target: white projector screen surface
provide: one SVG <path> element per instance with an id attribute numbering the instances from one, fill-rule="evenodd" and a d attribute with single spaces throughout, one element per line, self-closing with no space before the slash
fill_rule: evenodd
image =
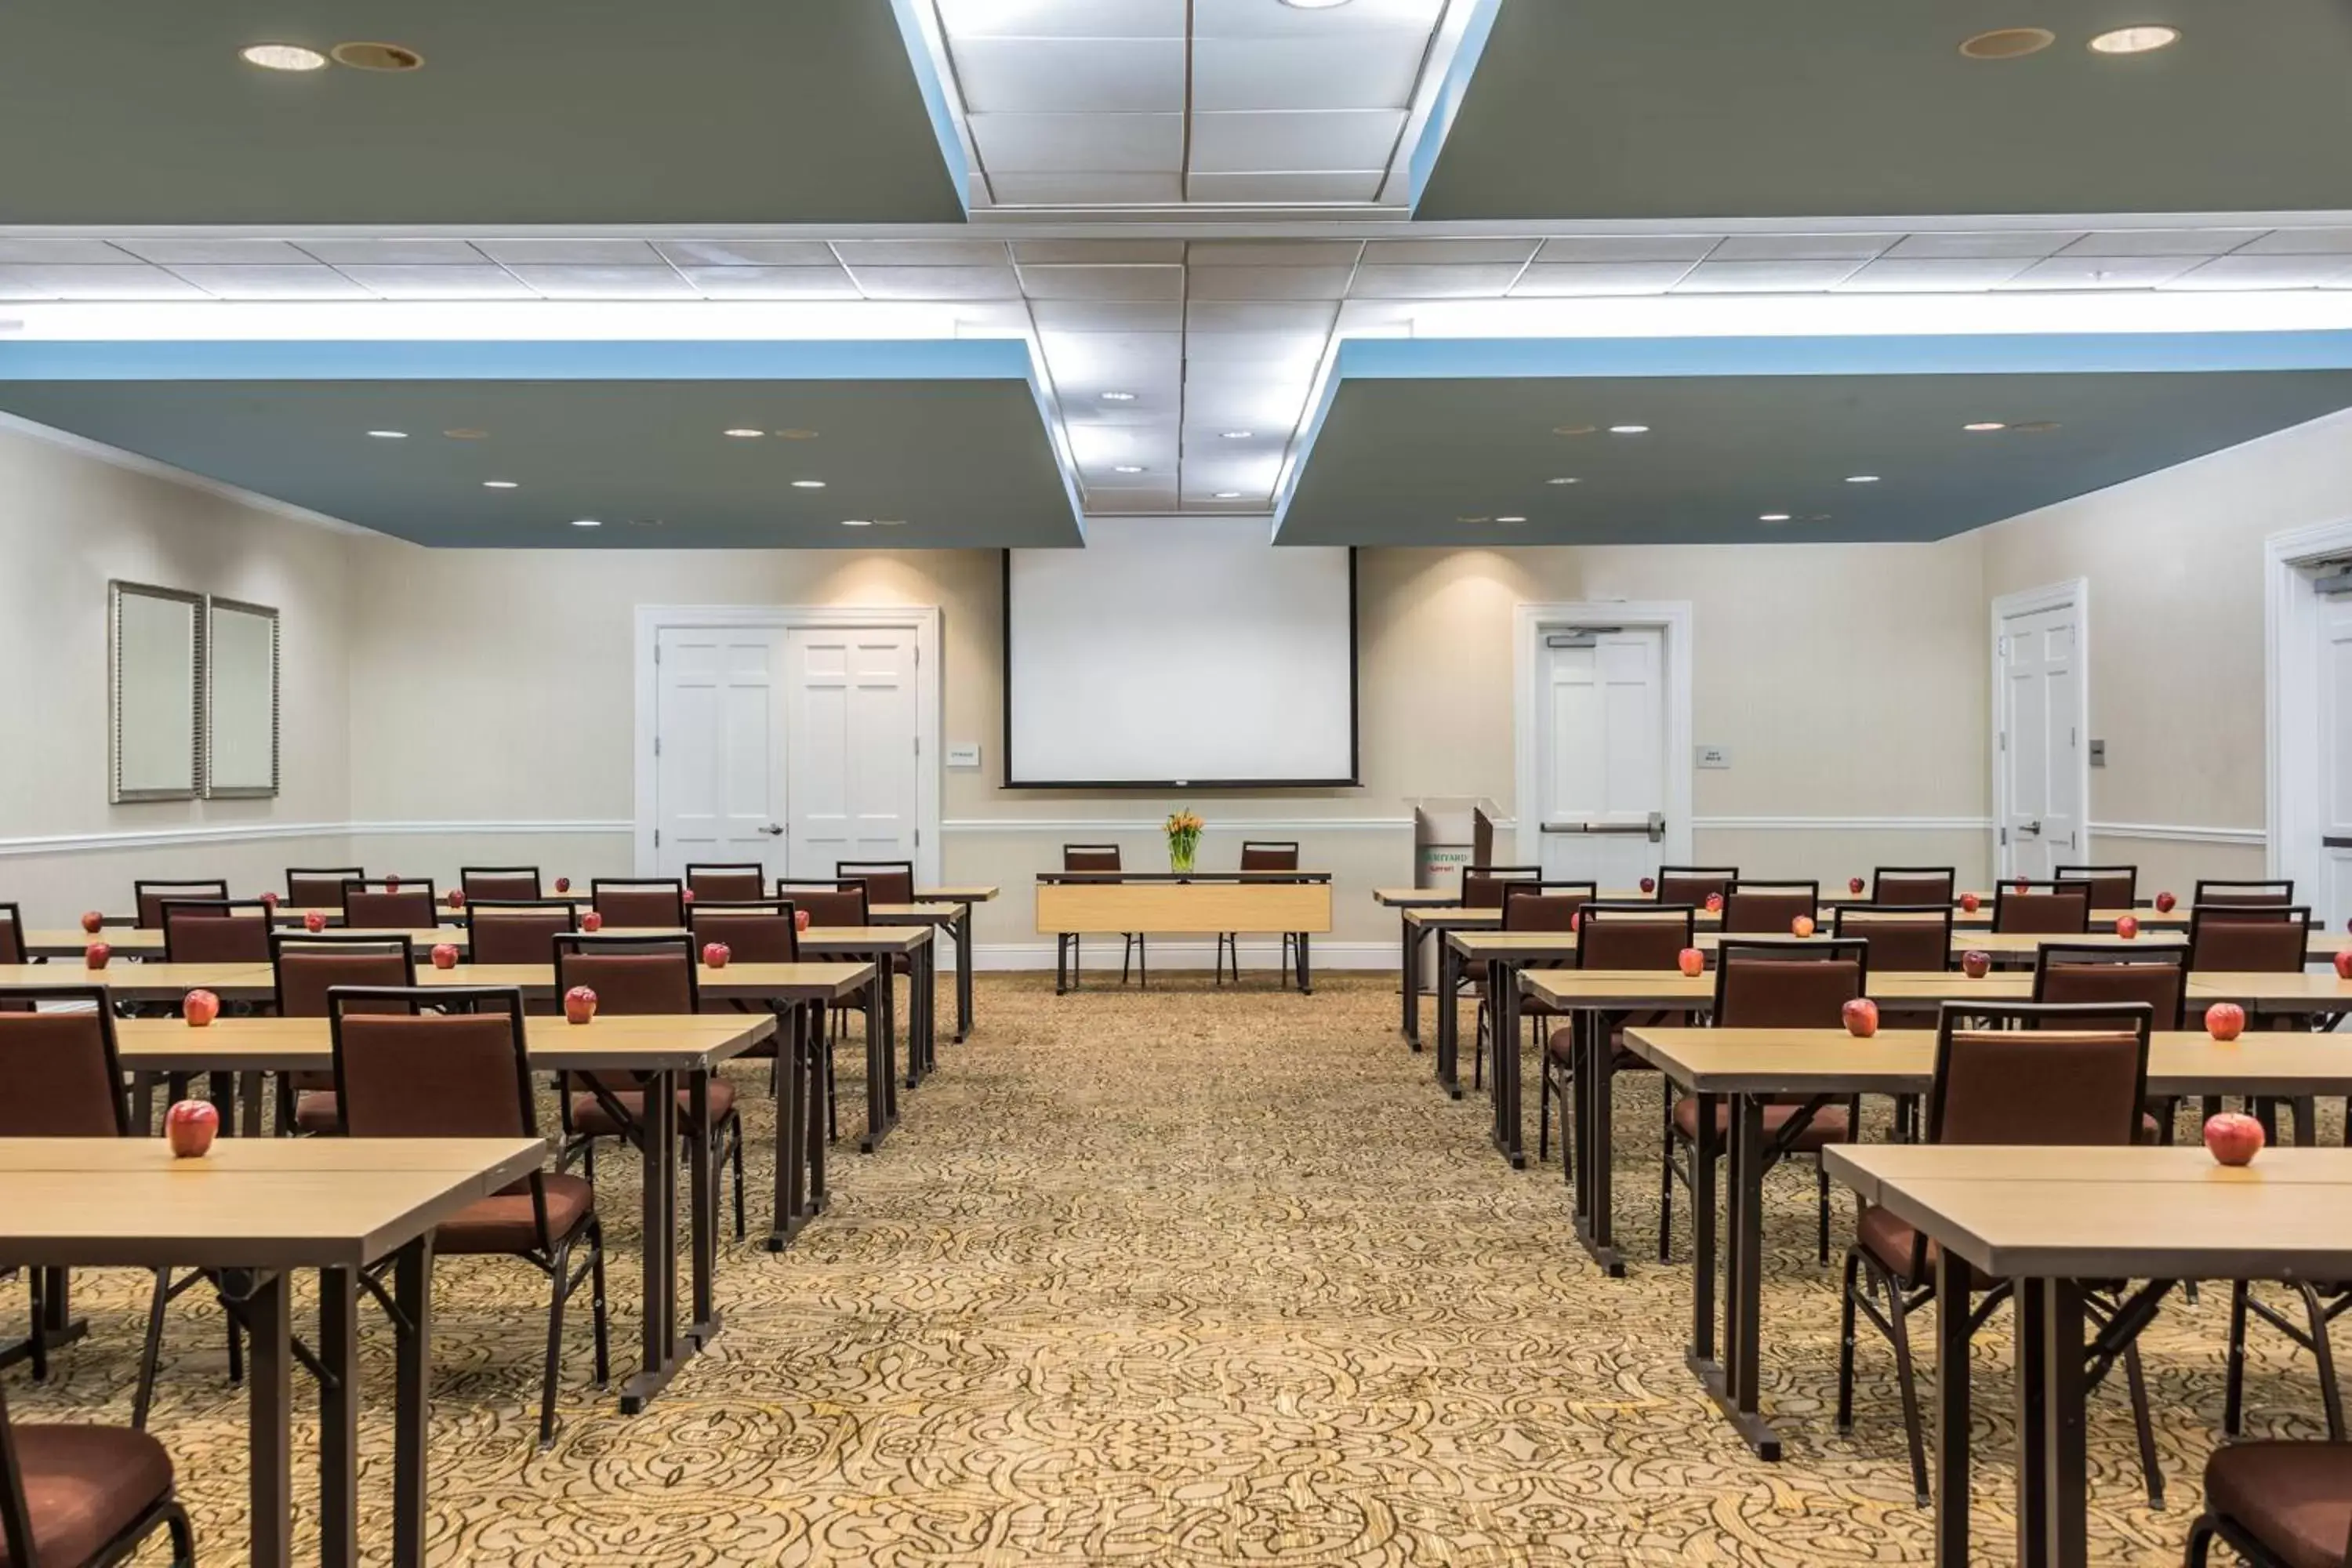
<path id="1" fill-rule="evenodd" d="M 1357 773 L 1352 552 L 1344 548 L 1275 548 L 1264 519 L 1089 519 L 1085 549 L 1008 551 L 1006 565 L 1006 782 L 1009 786 L 1354 784 Z"/>

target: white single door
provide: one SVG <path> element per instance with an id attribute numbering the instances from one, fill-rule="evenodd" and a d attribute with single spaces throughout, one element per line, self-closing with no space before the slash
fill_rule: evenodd
<path id="1" fill-rule="evenodd" d="M 2081 746 L 2079 616 L 2075 606 L 2064 605 L 2004 617 L 2000 642 L 2001 681 L 1997 742 L 2003 784 L 2004 874 L 2046 879 L 2059 864 L 2084 864 Z"/>
<path id="2" fill-rule="evenodd" d="M 2320 887 L 2296 890 L 2329 929 L 2337 929 L 2352 912 L 2352 596 L 2332 596 L 2320 599 L 2317 697 L 2321 707 L 2314 726 L 2320 743 Z"/>
<path id="3" fill-rule="evenodd" d="M 656 873 L 675 878 L 691 862 L 761 863 L 770 876 L 783 874 L 782 831 L 785 821 L 785 728 L 778 701 L 783 634 L 770 628 L 665 628 L 657 637 L 656 791 Z"/>
<path id="4" fill-rule="evenodd" d="M 1630 889 L 1659 867 L 1663 845 L 1650 834 L 1653 821 L 1663 824 L 1666 800 L 1664 631 L 1656 626 L 1603 631 L 1546 631 L 1540 661 L 1541 862 L 1546 879 L 1591 880 L 1605 890 Z"/>
<path id="5" fill-rule="evenodd" d="M 790 759 L 789 874 L 796 878 L 831 877 L 838 860 L 908 860 L 916 858 L 918 781 L 917 641 L 911 629 L 805 628 L 790 631 L 784 658 L 789 698 L 787 750 Z"/>

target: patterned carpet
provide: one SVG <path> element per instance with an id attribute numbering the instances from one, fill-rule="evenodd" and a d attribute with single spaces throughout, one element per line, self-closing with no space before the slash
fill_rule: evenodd
<path id="1" fill-rule="evenodd" d="M 1790 1447 L 1781 1465 L 1756 1463 L 1696 1391 L 1681 1360 L 1687 1322 L 1686 1231 L 1671 1267 L 1642 1255 L 1656 1224 L 1655 1080 L 1630 1079 L 1622 1097 L 1620 1222 L 1635 1252 L 1632 1278 L 1606 1280 L 1573 1244 L 1558 1167 L 1512 1173 L 1486 1149 L 1483 1101 L 1447 1102 L 1395 1037 L 1392 978 L 1328 975 L 1312 999 L 1160 976 L 1149 994 L 1103 986 L 1060 999 L 1036 976 L 982 976 L 973 1041 L 950 1047 L 879 1155 L 836 1157 L 834 1210 L 781 1258 L 729 1243 L 719 1280 L 727 1329 L 647 1415 L 626 1419 L 591 1387 L 584 1309 L 574 1317 L 557 1445 L 538 1454 L 533 1432 L 544 1308 L 540 1278 L 524 1264 L 461 1258 L 437 1270 L 432 1513 L 436 1563 L 1206 1564 L 1891 1563 L 1930 1560 L 1929 1518 L 1912 1505 L 1890 1352 L 1865 1333 L 1853 1436 L 1834 1432 L 1835 1284 L 1813 1261 L 1810 1173 L 1771 1179 L 1765 1397 Z M 2094 1399 L 2093 1556 L 2104 1563 L 2176 1563 L 2221 1411 L 2224 1292 L 2171 1304 L 2146 1342 L 2171 1504 L 2147 1508 L 2120 1388 Z M 153 1429 L 173 1451 L 207 1563 L 243 1557 L 244 1405 L 226 1383 L 218 1313 L 192 1297 L 175 1309 Z M 80 1281 L 93 1336 L 63 1352 L 46 1389 L 6 1373 L 18 1418 L 128 1418 L 144 1277 L 110 1272 Z M 1983 1562 L 2010 1560 L 2007 1315 L 1978 1348 L 1978 1545 Z M 2252 1428 L 2264 1435 L 2317 1435 L 2314 1370 L 2267 1336 L 2249 1382 Z M 614 1263 L 615 1350 L 635 1342 L 635 1162 L 599 1162 Z M 387 1429 L 363 1434 L 367 1544 L 380 1554 L 391 1476 Z M 763 1211 L 771 1107 L 745 1067 L 755 1227 Z M 390 1334 L 372 1323 L 365 1349 L 371 1401 L 390 1399 Z M 844 1129 L 862 1114 L 845 1053 Z M 297 1427 L 298 1489 L 313 1435 Z"/>

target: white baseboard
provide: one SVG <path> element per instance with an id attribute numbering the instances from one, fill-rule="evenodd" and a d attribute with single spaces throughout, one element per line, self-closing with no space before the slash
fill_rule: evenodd
<path id="1" fill-rule="evenodd" d="M 1400 952 L 1394 942 L 1337 942 L 1318 938 L 1310 943 L 1309 961 L 1311 970 L 1376 970 L 1395 968 Z M 1020 943 L 975 943 L 974 971 L 1052 971 L 1055 964 L 1055 944 L 1050 940 Z M 1211 942 L 1151 939 L 1148 944 L 1149 961 L 1152 968 L 1168 972 L 1196 970 L 1205 973 L 1213 967 L 1215 945 Z M 1118 972 L 1125 943 L 1116 935 L 1087 938 L 1081 947 L 1084 973 Z M 1240 943 L 1239 963 L 1244 972 L 1275 970 L 1280 964 L 1280 949 L 1277 942 L 1251 939 Z"/>

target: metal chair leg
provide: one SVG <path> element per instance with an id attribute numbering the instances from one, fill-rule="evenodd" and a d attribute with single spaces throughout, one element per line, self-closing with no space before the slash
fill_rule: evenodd
<path id="1" fill-rule="evenodd" d="M 1888 1321 L 1897 1365 L 1898 1385 L 1903 1404 L 1910 1460 L 1917 1505 L 1923 1509 L 1932 1506 L 1915 1366 L 1908 1334 L 1908 1310 L 1901 1288 L 1890 1275 L 1885 1279 L 1890 1306 Z M 1938 1377 L 1970 1375 L 1965 1360 L 1958 1367 L 1938 1367 Z M 1939 1310 L 1967 1311 L 1968 1302 L 1937 1303 Z"/>

